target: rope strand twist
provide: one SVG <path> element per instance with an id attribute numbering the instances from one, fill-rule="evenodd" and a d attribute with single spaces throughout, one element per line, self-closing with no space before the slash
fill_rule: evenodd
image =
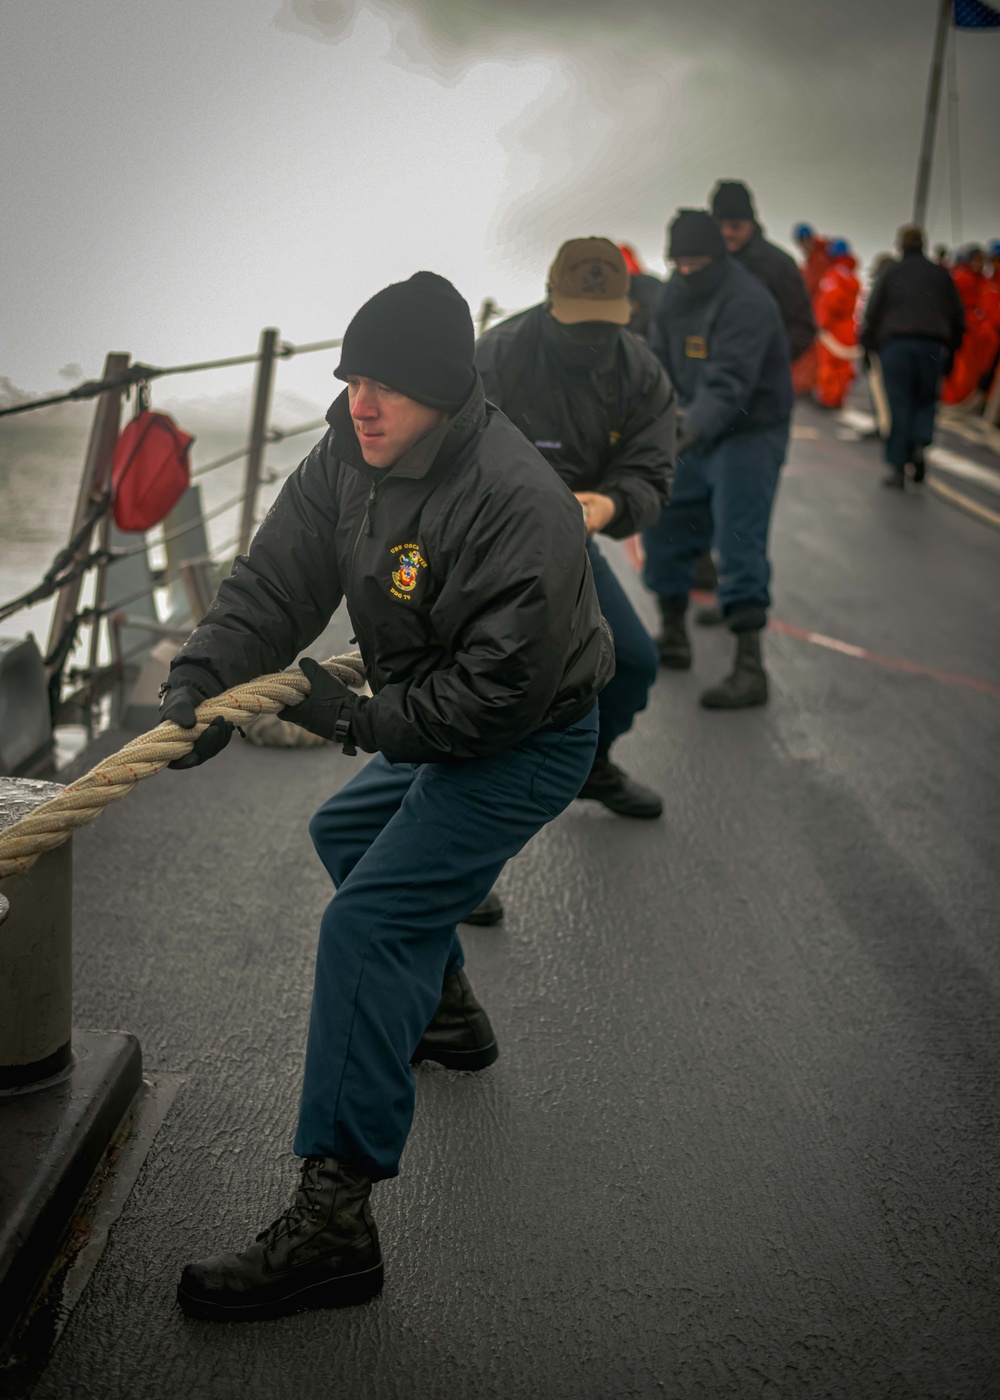
<path id="1" fill-rule="evenodd" d="M 96 820 L 107 806 L 127 796 L 139 782 L 156 774 L 174 760 L 186 755 L 211 721 L 219 715 L 233 724 L 244 725 L 263 714 L 274 714 L 284 707 L 299 704 L 311 690 L 303 671 L 296 669 L 264 676 L 234 687 L 197 707 L 195 727 L 185 730 L 168 721 L 137 737 L 67 787 L 58 796 L 40 806 L 0 834 L 0 880 L 27 871 L 42 854 L 63 844 L 75 830 Z M 366 677 L 359 652 L 332 658 L 322 663 L 325 670 L 351 687 L 361 687 Z"/>

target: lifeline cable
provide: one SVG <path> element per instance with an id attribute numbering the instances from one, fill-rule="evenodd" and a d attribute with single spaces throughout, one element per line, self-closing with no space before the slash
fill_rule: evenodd
<path id="1" fill-rule="evenodd" d="M 276 714 L 282 707 L 298 705 L 310 691 L 310 684 L 300 669 L 266 675 L 235 687 L 198 705 L 196 726 L 186 730 L 166 721 L 135 739 L 68 786 L 58 796 L 40 806 L 0 834 L 0 880 L 27 871 L 42 853 L 57 848 L 77 829 L 95 820 L 108 805 L 127 796 L 138 782 L 156 774 L 174 760 L 186 755 L 211 721 L 218 715 L 236 725 L 245 724 L 262 714 Z M 323 668 L 349 686 L 360 687 L 366 678 L 359 652 L 323 661 Z"/>
<path id="2" fill-rule="evenodd" d="M 63 403 L 91 399 L 109 390 L 124 389 L 168 375 L 199 372 L 211 369 L 258 363 L 262 356 L 258 353 L 170 367 L 157 367 L 138 363 L 131 366 L 122 374 L 103 380 L 88 380 L 63 393 L 35 399 L 26 399 L 18 403 L 0 407 L 0 417 L 13 415 Z M 282 341 L 275 352 L 275 358 L 291 358 L 299 354 L 305 354 L 341 347 L 342 337 L 298 346 Z"/>

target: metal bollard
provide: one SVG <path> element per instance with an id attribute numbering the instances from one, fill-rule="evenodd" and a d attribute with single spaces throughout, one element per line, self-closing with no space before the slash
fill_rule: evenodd
<path id="1" fill-rule="evenodd" d="M 49 1082 L 70 1066 L 72 1058 L 72 855 L 71 840 L 41 856 L 26 873 L 10 877 L 3 882 L 3 896 L 10 908 L 0 917 L 0 1092 Z M 0 832 L 63 790 L 60 784 L 30 779 L 0 777 Z"/>

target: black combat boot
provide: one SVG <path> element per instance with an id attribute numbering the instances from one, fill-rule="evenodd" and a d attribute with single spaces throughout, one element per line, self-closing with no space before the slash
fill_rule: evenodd
<path id="1" fill-rule="evenodd" d="M 178 1303 L 191 1316 L 220 1321 L 258 1320 L 312 1307 L 339 1307 L 365 1303 L 382 1291 L 383 1267 L 377 1230 L 368 1203 L 372 1182 L 368 1177 L 350 1170 L 335 1157 L 313 1157 L 304 1160 L 301 1180 L 289 1209 L 257 1237 L 256 1243 L 240 1253 L 214 1256 L 184 1268 L 178 1289 Z"/>
<path id="2" fill-rule="evenodd" d="M 487 1014 L 474 995 L 464 970 L 460 970 L 445 977 L 440 1003 L 411 1058 L 411 1063 L 432 1060 L 450 1069 L 466 1071 L 480 1071 L 495 1062 L 499 1054 L 496 1038 Z"/>
<path id="3" fill-rule="evenodd" d="M 761 657 L 759 630 L 743 630 L 736 633 L 737 648 L 733 671 L 719 684 L 705 691 L 700 698 L 701 706 L 711 709 L 737 709 L 766 703 L 768 696 L 768 684 Z"/>
<path id="4" fill-rule="evenodd" d="M 685 615 L 687 607 L 687 597 L 657 598 L 662 620 L 660 635 L 655 639 L 661 665 L 669 669 L 690 669 L 692 660 L 691 647 L 685 624 Z"/>
<path id="5" fill-rule="evenodd" d="M 599 753 L 594 758 L 591 771 L 578 796 L 582 799 L 596 800 L 618 815 L 641 819 L 653 819 L 661 816 L 663 808 L 662 798 L 651 789 L 637 782 L 611 761 L 607 752 Z"/>
<path id="6" fill-rule="evenodd" d="M 504 910 L 500 897 L 492 889 L 484 900 L 469 913 L 462 922 L 476 926 L 492 926 L 500 922 L 504 916 Z"/>
<path id="7" fill-rule="evenodd" d="M 913 468 L 913 482 L 920 483 L 925 480 L 926 472 L 926 465 L 924 445 L 918 442 L 914 447 L 911 460 Z"/>

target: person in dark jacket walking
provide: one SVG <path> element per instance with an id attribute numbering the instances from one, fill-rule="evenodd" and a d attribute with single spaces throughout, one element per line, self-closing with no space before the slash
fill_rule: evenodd
<path id="1" fill-rule="evenodd" d="M 776 245 L 766 240 L 756 214 L 752 192 L 741 181 L 718 181 L 711 197 L 711 212 L 719 226 L 727 252 L 764 284 L 777 301 L 788 337 L 790 356 L 793 362 L 807 351 L 815 339 L 816 329 L 809 292 L 796 260 Z"/>
<path id="2" fill-rule="evenodd" d="M 670 225 L 667 255 L 676 270 L 664 289 L 650 329 L 650 348 L 659 356 L 675 386 L 680 405 L 677 470 L 670 503 L 644 535 L 646 558 L 645 581 L 658 598 L 663 624 L 658 644 L 662 665 L 674 669 L 689 669 L 692 653 L 684 621 L 696 558 L 714 543 L 719 559 L 719 604 L 738 645 L 732 674 L 700 696 L 704 707 L 730 709 L 766 702 L 768 692 L 759 643 L 770 603 L 767 540 L 773 499 L 787 448 L 792 399 L 788 341 L 777 302 L 757 278 L 728 255 L 718 224 L 706 211 L 682 209 Z"/>
<path id="3" fill-rule="evenodd" d="M 966 322 L 962 302 L 948 269 L 925 258 L 923 230 L 910 226 L 899 233 L 900 260 L 884 268 L 867 300 L 860 340 L 868 354 L 878 354 L 892 424 L 885 445 L 885 457 L 890 469 L 882 484 L 894 489 L 904 489 L 906 465 L 913 464 L 915 480 L 921 481 L 925 473 L 924 451 L 933 438 L 939 388 L 962 339 Z"/>
<path id="4" fill-rule="evenodd" d="M 581 238 L 563 243 L 549 273 L 549 299 L 487 331 L 477 342 L 476 361 L 488 397 L 524 433 L 572 491 L 583 508 L 589 538 L 587 547 L 602 609 L 615 638 L 616 673 L 599 698 L 600 732 L 594 766 L 579 796 L 597 800 L 621 816 L 659 818 L 663 803 L 657 794 L 630 777 L 609 758 L 612 743 L 631 728 L 636 714 L 644 708 L 657 673 L 657 650 L 596 542 L 597 534 L 623 539 L 654 523 L 667 500 L 674 455 L 673 389 L 656 358 L 626 327 L 630 316 L 629 277 L 621 251 L 607 238 Z"/>
<path id="5" fill-rule="evenodd" d="M 778 303 L 788 337 L 794 377 L 795 363 L 799 362 L 811 383 L 815 378 L 815 363 L 804 369 L 807 352 L 815 361 L 815 326 L 811 296 L 795 259 L 766 239 L 757 217 L 753 194 L 742 181 L 719 180 L 710 197 L 711 213 L 718 224 L 728 253 L 763 283 Z M 710 555 L 702 558 L 696 566 L 695 587 L 703 586 L 704 579 L 715 592 L 718 582 Z M 720 625 L 724 620 L 721 610 L 715 605 L 696 610 L 695 619 L 700 625 Z"/>
<path id="6" fill-rule="evenodd" d="M 430 1058 L 456 1069 L 482 1069 L 498 1055 L 493 1031 L 466 978 L 456 925 L 488 891 L 507 860 L 575 797 L 590 770 L 597 741 L 596 697 L 613 667 L 610 636 L 599 612 L 579 504 L 518 431 L 486 401 L 473 361 L 474 335 L 468 306 L 449 281 L 423 271 L 380 292 L 362 307 L 347 328 L 337 374 L 348 386 L 326 415 L 331 428 L 285 485 L 250 547 L 171 666 L 160 717 L 192 728 L 197 704 L 231 685 L 283 667 L 313 641 L 345 598 L 373 694 L 363 699 L 306 658 L 311 694 L 280 717 L 375 757 L 313 817 L 310 834 L 337 890 L 321 926 L 295 1153 L 303 1160 L 301 1182 L 289 1209 L 246 1249 L 187 1266 L 177 1294 L 185 1311 L 214 1320 L 250 1319 L 307 1307 L 362 1303 L 382 1288 L 382 1256 L 368 1201 L 373 1182 L 395 1175 L 414 1111 L 413 1062 Z M 221 720 L 208 727 L 179 767 L 193 766 L 220 751 L 232 730 Z"/>

